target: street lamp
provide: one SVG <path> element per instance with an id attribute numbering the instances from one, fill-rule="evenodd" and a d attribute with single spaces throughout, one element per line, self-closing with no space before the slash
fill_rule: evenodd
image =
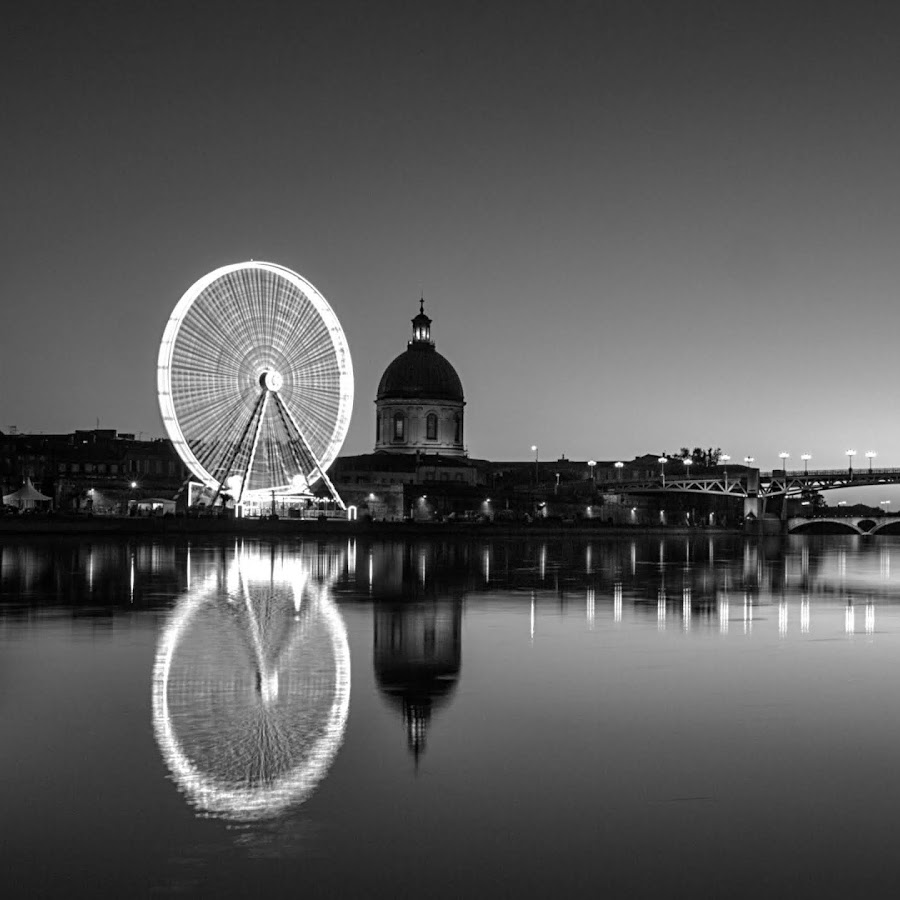
<path id="1" fill-rule="evenodd" d="M 848 459 L 848 473 L 851 478 L 852 476 L 852 460 L 856 453 L 856 449 L 849 449 L 844 452 Z"/>
<path id="2" fill-rule="evenodd" d="M 539 483 L 539 466 L 538 445 L 532 445 L 531 449 L 534 454 L 535 472 L 535 484 Z"/>
<path id="3" fill-rule="evenodd" d="M 560 473 L 556 471 L 555 475 L 556 481 L 554 491 L 555 494 L 558 494 L 559 485 L 560 481 Z"/>
<path id="4" fill-rule="evenodd" d="M 882 507 L 883 505 L 885 513 L 887 513 L 888 512 L 887 507 L 890 505 L 891 501 L 889 500 L 883 500 L 879 502 Z"/>
<path id="5" fill-rule="evenodd" d="M 724 483 L 726 494 L 728 491 L 728 474 L 727 465 L 731 458 L 729 454 L 722 454 L 719 456 L 718 463 L 725 465 L 724 474 Z"/>
<path id="6" fill-rule="evenodd" d="M 869 466 L 869 473 L 872 473 L 873 460 L 877 455 L 877 451 L 865 451 L 865 456 L 868 460 Z"/>
<path id="7" fill-rule="evenodd" d="M 665 465 L 669 460 L 665 457 L 662 456 L 657 459 L 661 467 L 661 477 L 663 486 L 665 486 Z"/>
<path id="8" fill-rule="evenodd" d="M 745 465 L 750 466 L 755 460 L 755 458 L 751 456 L 745 456 L 744 459 Z"/>
<path id="9" fill-rule="evenodd" d="M 596 460 L 591 459 L 587 463 L 589 467 L 591 481 L 594 482 L 595 480 L 595 472 Z"/>
<path id="10" fill-rule="evenodd" d="M 787 473 L 787 461 L 790 457 L 790 453 L 783 451 L 778 454 L 780 459 L 782 460 L 782 465 L 785 476 Z"/>
<path id="11" fill-rule="evenodd" d="M 615 461 L 614 465 L 617 471 L 617 478 L 620 482 L 622 479 L 622 471 L 625 464 L 621 461 Z"/>
<path id="12" fill-rule="evenodd" d="M 801 454 L 801 459 L 804 463 L 804 474 L 807 475 L 808 473 L 808 463 L 811 458 L 811 454 L 807 453 L 803 453 L 805 454 Z"/>
<path id="13" fill-rule="evenodd" d="M 690 467 L 693 463 L 692 458 L 688 457 L 682 459 L 685 468 L 685 472 L 686 476 L 689 476 Z"/>

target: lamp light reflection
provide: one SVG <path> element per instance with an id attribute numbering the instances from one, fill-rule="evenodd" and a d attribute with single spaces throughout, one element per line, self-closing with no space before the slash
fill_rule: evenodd
<path id="1" fill-rule="evenodd" d="M 848 598 L 845 610 L 845 632 L 848 636 L 852 636 L 855 632 L 855 610 L 851 599 Z"/>

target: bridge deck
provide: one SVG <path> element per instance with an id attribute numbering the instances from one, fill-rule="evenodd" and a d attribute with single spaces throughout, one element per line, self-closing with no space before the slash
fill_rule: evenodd
<path id="1" fill-rule="evenodd" d="M 741 471 L 730 473 L 699 473 L 694 477 L 661 475 L 650 478 L 606 481 L 596 483 L 597 490 L 606 493 L 697 493 L 744 497 L 755 495 L 766 497 L 799 494 L 804 492 L 876 485 L 900 484 L 900 468 L 858 469 L 825 469 L 794 473 L 778 470 L 757 473 L 753 471 Z M 757 481 L 758 489 L 751 495 L 748 485 Z"/>

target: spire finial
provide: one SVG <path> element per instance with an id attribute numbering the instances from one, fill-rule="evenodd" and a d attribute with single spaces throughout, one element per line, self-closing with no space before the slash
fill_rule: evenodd
<path id="1" fill-rule="evenodd" d="M 420 301 L 420 314 L 425 312 L 424 311 L 424 297 L 422 294 Z"/>

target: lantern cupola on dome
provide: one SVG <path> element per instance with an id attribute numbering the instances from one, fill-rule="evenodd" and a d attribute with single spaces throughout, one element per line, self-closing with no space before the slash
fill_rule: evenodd
<path id="1" fill-rule="evenodd" d="M 410 345 L 414 343 L 426 343 L 435 346 L 430 336 L 430 328 L 432 321 L 424 312 L 424 298 L 420 298 L 420 312 L 412 319 L 413 335 Z"/>

